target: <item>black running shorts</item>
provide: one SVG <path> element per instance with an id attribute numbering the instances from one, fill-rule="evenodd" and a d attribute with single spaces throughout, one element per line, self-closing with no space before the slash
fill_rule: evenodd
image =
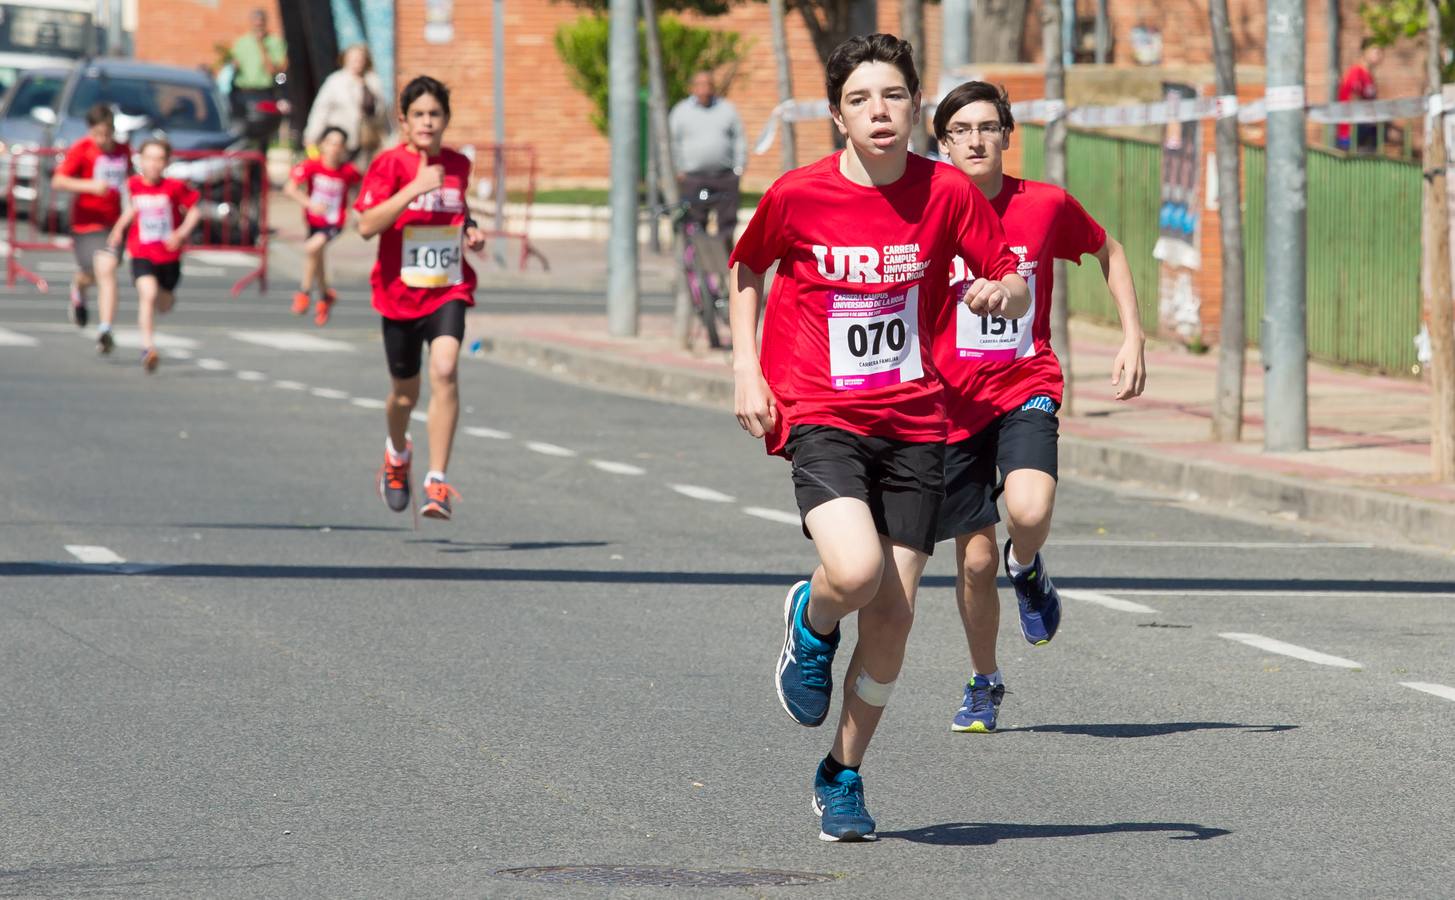
<path id="1" fill-rule="evenodd" d="M 317 226 L 309 224 L 308 231 L 309 238 L 319 234 L 325 235 L 326 242 L 330 242 L 339 236 L 342 232 L 342 227 L 334 225 L 322 226 Z"/>
<path id="2" fill-rule="evenodd" d="M 1040 395 L 1017 409 L 1005 414 L 968 439 L 946 446 L 945 499 L 940 516 L 937 538 L 943 540 L 973 533 L 1000 521 L 996 501 L 1003 490 L 1005 475 L 1018 469 L 1034 469 L 1058 478 L 1058 420 L 1054 401 Z"/>
<path id="3" fill-rule="evenodd" d="M 145 276 L 151 276 L 155 277 L 161 290 L 169 292 L 174 291 L 180 281 L 181 273 L 181 261 L 175 261 L 168 263 L 156 263 L 140 257 L 133 257 L 131 264 L 133 279 L 134 281 Z"/>
<path id="4" fill-rule="evenodd" d="M 427 316 L 405 320 L 382 318 L 382 332 L 386 357 L 391 375 L 398 379 L 410 379 L 420 373 L 424 345 L 439 337 L 452 337 L 463 343 L 467 305 L 463 300 L 454 300 L 446 303 Z"/>
<path id="5" fill-rule="evenodd" d="M 928 554 L 933 552 L 935 533 L 943 493 L 944 445 L 940 443 L 917 443 L 861 435 L 825 425 L 797 425 L 792 428 L 785 449 L 792 462 L 796 498 L 802 518 L 821 504 L 844 496 L 858 499 L 868 504 L 878 532 L 893 541 Z M 804 533 L 809 536 L 805 520 Z"/>

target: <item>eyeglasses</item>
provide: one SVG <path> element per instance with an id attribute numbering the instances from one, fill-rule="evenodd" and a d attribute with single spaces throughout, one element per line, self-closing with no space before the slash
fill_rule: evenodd
<path id="1" fill-rule="evenodd" d="M 947 130 L 947 137 L 951 144 L 962 144 L 973 134 L 977 133 L 988 138 L 998 137 L 1005 131 L 1001 123 L 985 123 L 985 124 L 957 127 Z"/>

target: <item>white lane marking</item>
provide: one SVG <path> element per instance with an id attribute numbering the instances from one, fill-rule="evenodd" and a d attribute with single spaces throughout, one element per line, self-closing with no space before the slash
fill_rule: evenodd
<path id="1" fill-rule="evenodd" d="M 234 373 L 238 379 L 249 382 L 259 382 L 267 380 L 266 374 L 255 370 L 240 370 Z"/>
<path id="2" fill-rule="evenodd" d="M 748 515 L 774 522 L 791 525 L 801 525 L 802 520 L 798 514 L 769 508 L 757 507 L 745 507 L 742 511 Z"/>
<path id="3" fill-rule="evenodd" d="M 225 362 L 220 360 L 209 358 L 196 359 L 195 364 L 200 368 L 210 371 L 222 371 L 228 369 L 229 365 Z"/>
<path id="4" fill-rule="evenodd" d="M 1455 701 L 1455 688 L 1440 684 L 1420 682 L 1398 682 L 1403 686 L 1448 700 Z"/>
<path id="5" fill-rule="evenodd" d="M 288 380 L 278 380 L 274 382 L 274 386 L 280 389 L 295 391 L 305 390 L 308 387 L 304 384 L 296 381 Z"/>
<path id="6" fill-rule="evenodd" d="M 197 341 L 192 339 L 163 333 L 158 331 L 153 334 L 153 346 L 160 350 L 175 350 L 179 349 L 188 350 L 196 349 L 199 345 Z M 113 329 L 113 336 L 117 346 L 130 349 L 145 349 L 139 332 L 134 329 Z"/>
<path id="7" fill-rule="evenodd" d="M 414 411 L 410 415 L 410 419 L 414 421 L 428 423 L 428 416 L 426 412 Z"/>
<path id="8" fill-rule="evenodd" d="M 374 398 L 364 397 L 354 397 L 350 402 L 354 405 L 362 408 L 374 410 L 381 410 L 386 408 L 386 402 Z"/>
<path id="9" fill-rule="evenodd" d="M 82 563 L 91 564 L 114 564 L 126 562 L 123 558 L 107 547 L 91 545 L 65 545 L 65 549 Z"/>
<path id="10" fill-rule="evenodd" d="M 671 489 L 685 496 L 695 499 L 711 502 L 728 503 L 733 502 L 733 497 L 710 488 L 696 485 L 680 484 L 669 484 Z"/>
<path id="11" fill-rule="evenodd" d="M 36 338 L 16 332 L 4 328 L 0 328 L 0 346 L 36 347 L 40 343 Z"/>
<path id="12" fill-rule="evenodd" d="M 573 457 L 577 456 L 576 451 L 557 445 L 545 442 L 533 441 L 526 441 L 525 446 L 532 451 L 545 455 L 559 457 Z"/>
<path id="13" fill-rule="evenodd" d="M 257 267 L 257 257 L 229 251 L 188 250 L 184 259 L 197 261 L 221 266 L 240 267 Z"/>
<path id="14" fill-rule="evenodd" d="M 284 331 L 233 331 L 228 335 L 237 340 L 274 349 L 307 352 L 350 352 L 354 350 L 353 346 L 345 342 L 323 338 L 302 332 Z"/>
<path id="15" fill-rule="evenodd" d="M 631 464 L 599 459 L 591 459 L 590 464 L 597 469 L 611 474 L 631 476 L 637 476 L 644 475 L 647 470 Z"/>
<path id="16" fill-rule="evenodd" d="M 1089 538 L 1085 539 L 1053 539 L 1049 544 L 1058 547 L 1093 548 L 1156 548 L 1179 549 L 1231 549 L 1254 550 L 1353 549 L 1375 549 L 1375 544 L 1360 542 L 1332 542 L 1226 541 L 1126 540 Z"/>
<path id="17" fill-rule="evenodd" d="M 314 396 L 326 399 L 332 399 L 337 400 L 348 399 L 350 395 L 345 391 L 334 389 L 333 388 L 311 388 L 310 393 Z"/>
<path id="18" fill-rule="evenodd" d="M 467 434 L 477 437 L 499 440 L 508 440 L 512 437 L 510 433 L 486 427 L 472 426 L 468 426 L 464 429 Z"/>
<path id="19" fill-rule="evenodd" d="M 196 265 L 184 262 L 182 270 L 184 275 L 196 277 L 216 277 L 228 274 L 225 269 L 218 267 L 202 265 Z"/>
<path id="20" fill-rule="evenodd" d="M 1398 599 L 1407 600 L 1413 598 L 1442 601 L 1455 599 L 1455 592 L 1426 592 L 1412 593 L 1408 591 L 1384 590 L 1359 590 L 1339 591 L 1317 590 L 1253 590 L 1238 588 L 1232 592 L 1239 598 L 1302 599 L 1342 599 L 1347 598 L 1370 599 Z M 1211 597 L 1226 598 L 1230 596 L 1230 589 L 1115 588 L 1119 595 L 1188 598 Z"/>
<path id="21" fill-rule="evenodd" d="M 190 350 L 182 349 L 169 350 L 168 355 L 172 358 L 178 360 L 190 360 L 194 358 L 194 353 Z"/>
<path id="22" fill-rule="evenodd" d="M 1220 637 L 1242 643 L 1262 650 L 1287 656 L 1322 665 L 1352 669 L 1360 669 L 1365 668 L 1362 663 L 1328 654 L 1260 635 L 1243 633 L 1220 633 Z"/>
<path id="23" fill-rule="evenodd" d="M 1073 600 L 1095 604 L 1117 611 L 1140 614 L 1155 614 L 1157 610 L 1142 604 L 1101 593 L 1092 591 L 1075 589 L 1060 589 L 1059 594 L 1063 597 Z"/>
<path id="24" fill-rule="evenodd" d="M 35 266 L 36 272 L 45 273 L 70 274 L 76 272 L 76 267 L 73 263 L 65 262 L 39 261 Z"/>

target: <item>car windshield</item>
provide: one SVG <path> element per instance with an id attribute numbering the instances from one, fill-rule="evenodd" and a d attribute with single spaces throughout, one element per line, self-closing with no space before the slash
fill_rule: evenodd
<path id="1" fill-rule="evenodd" d="M 209 87 L 200 85 L 117 77 L 100 76 L 82 79 L 71 97 L 67 116 L 84 120 L 87 110 L 99 102 L 113 106 L 122 115 L 147 117 L 153 127 L 168 131 L 222 131 L 224 127 L 218 106 Z"/>
<path id="2" fill-rule="evenodd" d="M 63 78 L 46 76 L 24 77 L 16 88 L 15 96 L 6 111 L 6 119 L 20 119 L 29 118 L 33 109 L 40 107 L 53 107 L 64 82 Z"/>

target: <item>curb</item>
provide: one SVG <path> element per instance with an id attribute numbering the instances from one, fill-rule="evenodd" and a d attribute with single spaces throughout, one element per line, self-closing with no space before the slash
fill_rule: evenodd
<path id="1" fill-rule="evenodd" d="M 1357 528 L 1359 535 L 1384 543 L 1407 543 L 1455 553 L 1455 506 L 1359 488 L 1308 482 L 1285 475 L 1249 471 L 1222 463 L 1183 459 L 1124 444 L 1078 437 L 1063 432 L 1058 443 L 1062 471 L 1082 477 L 1153 486 L 1201 501 L 1219 503 L 1326 527 Z M 727 410 L 733 401 L 733 383 L 728 375 L 701 374 L 649 363 L 628 361 L 604 352 L 548 344 L 527 338 L 507 336 L 482 339 L 482 348 L 498 361 L 592 386 Z"/>

